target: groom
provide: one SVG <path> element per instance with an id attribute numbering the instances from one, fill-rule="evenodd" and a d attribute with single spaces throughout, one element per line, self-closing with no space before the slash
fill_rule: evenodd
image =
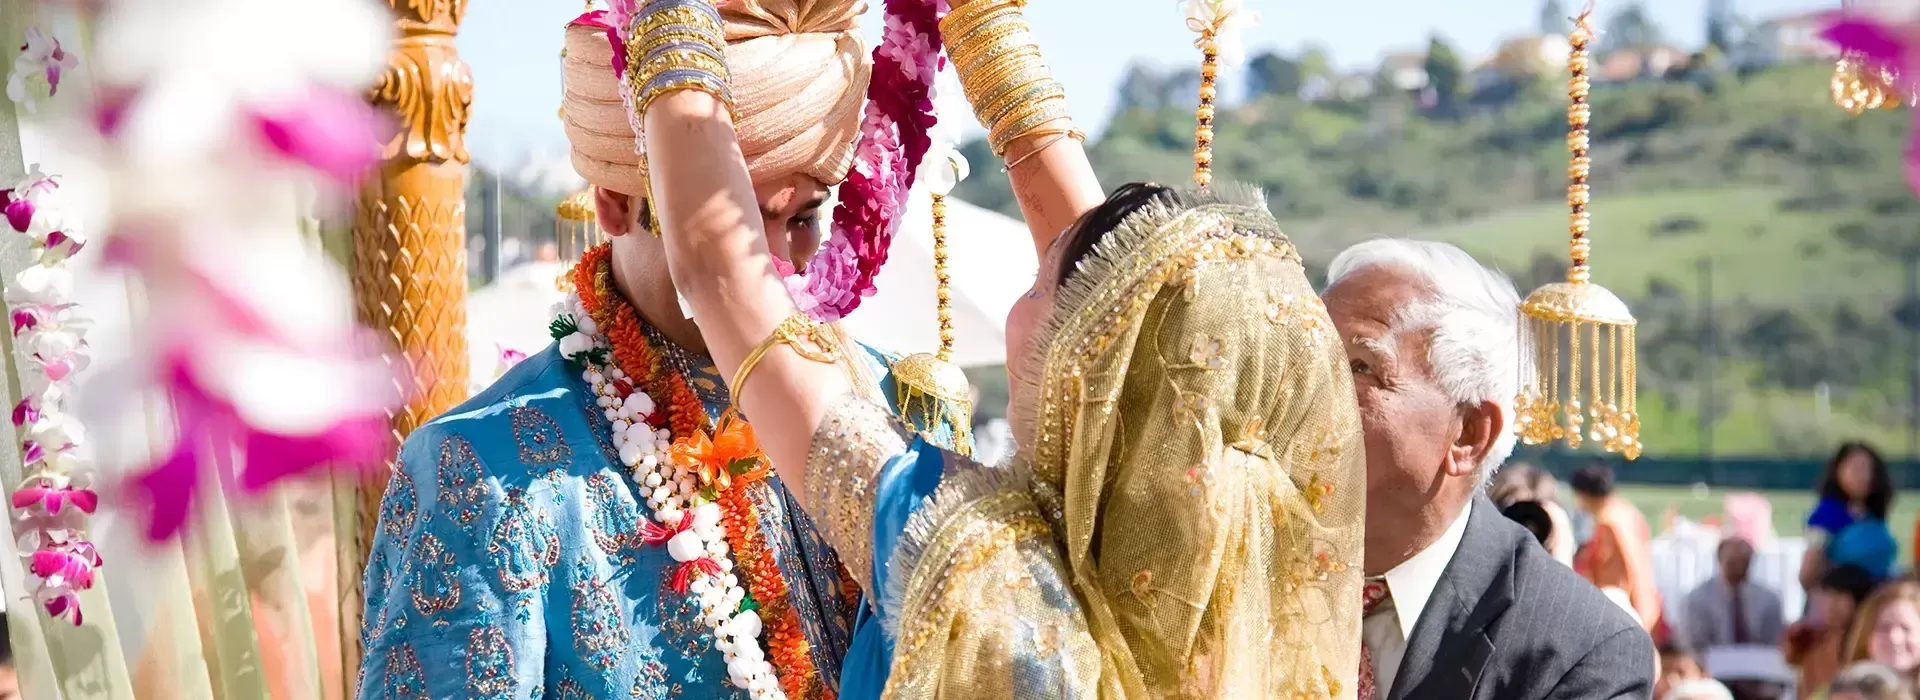
<path id="1" fill-rule="evenodd" d="M 644 179 L 602 18 L 591 12 L 567 27 L 563 110 L 575 168 L 594 186 L 599 222 L 613 242 L 586 255 L 572 277 L 592 325 L 612 345 L 605 362 L 625 372 L 620 392 L 646 393 L 653 420 L 631 424 L 617 440 L 608 431 L 628 421 L 588 383 L 614 384 L 563 359 L 556 345 L 524 361 L 482 393 L 410 435 L 385 494 L 374 549 L 366 571 L 361 698 L 708 698 L 770 695 L 749 663 L 765 658 L 788 698 L 832 697 L 860 605 L 858 587 L 789 492 L 796 487 L 770 477 L 721 494 L 725 539 L 707 550 L 744 595 L 734 605 L 757 612 L 759 643 L 750 650 L 729 641 L 716 651 L 709 590 L 684 584 L 685 550 L 652 508 L 677 485 L 624 467 L 628 434 L 664 432 L 676 451 L 709 455 L 752 448 L 752 431 L 723 417 L 729 391 L 706 355 L 698 327 L 682 313 L 659 241 L 645 226 Z M 732 0 L 724 9 L 742 147 L 754 179 L 771 251 L 803 266 L 819 244 L 818 222 L 828 189 L 850 169 L 869 68 L 854 22 L 859 0 Z M 876 397 L 897 397 L 887 357 L 868 350 L 847 366 Z"/>

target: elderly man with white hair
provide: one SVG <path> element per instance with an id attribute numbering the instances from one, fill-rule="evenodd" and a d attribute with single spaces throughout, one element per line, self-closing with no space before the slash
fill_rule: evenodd
<path id="1" fill-rule="evenodd" d="M 1518 298 L 1511 282 L 1451 245 L 1405 240 L 1373 240 L 1348 248 L 1331 263 L 1325 303 L 1346 346 L 1364 426 L 1368 479 L 1364 645 L 1359 699 L 1583 700 L 1651 697 L 1655 653 L 1649 635 L 1590 584 L 1552 558 L 1525 529 L 1506 519 L 1482 493 L 1483 485 L 1514 448 L 1512 401 L 1518 391 Z"/>

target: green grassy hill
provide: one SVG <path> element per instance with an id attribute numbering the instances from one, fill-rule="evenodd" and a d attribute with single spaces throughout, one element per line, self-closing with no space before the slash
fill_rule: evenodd
<path id="1" fill-rule="evenodd" d="M 1906 448 L 1908 328 L 1899 321 L 1904 255 L 1920 255 L 1920 205 L 1904 182 L 1899 164 L 1909 115 L 1886 111 L 1853 118 L 1832 105 L 1826 89 L 1831 67 L 1814 63 L 1753 73 L 1707 72 L 1595 89 L 1593 96 L 1595 278 L 1629 301 L 1640 321 L 1644 440 L 1653 454 L 1697 454 L 1702 398 L 1712 385 L 1715 454 L 1819 456 L 1845 437 L 1871 438 L 1896 456 Z M 1408 235 L 1454 242 L 1514 277 L 1521 291 L 1564 277 L 1566 250 L 1566 97 L 1551 79 L 1493 95 L 1461 95 L 1452 109 L 1425 108 L 1407 94 L 1312 103 L 1271 94 L 1222 113 L 1216 144 L 1216 178 L 1257 183 L 1269 193 L 1271 207 L 1314 269 L 1347 244 L 1376 235 Z M 1191 169 L 1192 111 L 1170 100 L 1164 109 L 1138 108 L 1120 113 L 1090 153 L 1105 185 L 1134 181 L 1186 182 Z M 972 202 L 1017 214 L 1003 174 L 979 167 L 957 194 Z M 1700 321 L 1707 316 L 1698 265 L 1712 261 L 1711 333 Z M 968 145 L 969 159 L 994 163 L 983 144 Z"/>

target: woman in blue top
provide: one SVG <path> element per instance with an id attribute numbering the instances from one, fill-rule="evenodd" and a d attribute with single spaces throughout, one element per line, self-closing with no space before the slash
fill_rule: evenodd
<path id="1" fill-rule="evenodd" d="M 1897 553 L 1897 546 L 1885 521 L 1895 492 L 1886 465 L 1877 452 L 1865 443 L 1850 442 L 1841 446 L 1827 466 L 1818 486 L 1820 499 L 1806 523 L 1807 550 L 1800 574 L 1803 586 L 1815 581 L 1830 567 L 1848 564 L 1858 565 L 1879 579 L 1890 578 Z"/>

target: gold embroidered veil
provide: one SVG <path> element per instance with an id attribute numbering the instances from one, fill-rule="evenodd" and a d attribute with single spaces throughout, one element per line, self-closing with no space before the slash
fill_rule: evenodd
<path id="1" fill-rule="evenodd" d="M 933 502 L 914 515 L 892 564 L 890 602 L 898 639 L 888 697 L 1206 697 L 1233 698 L 1352 697 L 1358 667 L 1364 472 L 1359 423 L 1344 351 L 1292 248 L 1256 192 L 1217 185 L 1151 204 L 1111 231 L 1061 287 L 1050 319 L 1036 336 L 1022 376 L 1038 378 L 1018 392 L 1012 419 L 1034 428 L 1008 469 L 951 465 Z"/>

